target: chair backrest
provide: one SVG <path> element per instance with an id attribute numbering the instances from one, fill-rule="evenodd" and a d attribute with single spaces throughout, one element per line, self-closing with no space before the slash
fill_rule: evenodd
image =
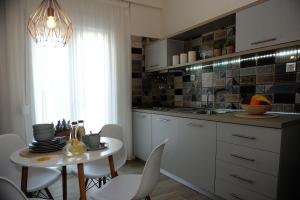
<path id="1" fill-rule="evenodd" d="M 12 181 L 19 186 L 20 182 L 21 174 L 20 167 L 17 166 L 10 161 L 10 158 L 11 154 L 17 150 L 26 146 L 24 142 L 18 135 L 12 134 L 3 134 L 5 135 L 0 135 L 0 161 L 1 159 L 0 166 L 0 176 L 7 178 Z"/>
<path id="2" fill-rule="evenodd" d="M 0 177 L 0 195 L 1 199 L 10 200 L 27 200 L 27 198 L 21 190 L 11 181 L 6 178 L 2 177 Z"/>
<path id="3" fill-rule="evenodd" d="M 125 146 L 125 142 L 123 134 L 123 130 L 121 126 L 116 124 L 107 124 L 103 126 L 101 130 L 101 136 L 113 138 L 121 140 L 123 142 L 123 146 L 120 151 L 115 154 L 114 155 L 114 161 L 116 170 L 117 170 L 125 164 L 127 159 L 127 150 Z"/>
<path id="4" fill-rule="evenodd" d="M 169 139 L 166 139 L 152 151 L 146 163 L 143 171 L 142 176 L 141 182 L 138 190 L 134 198 L 132 199 L 140 199 L 144 198 L 151 193 L 154 189 L 156 185 L 159 180 L 160 174 L 160 166 L 162 154 L 165 146 L 168 140 Z"/>

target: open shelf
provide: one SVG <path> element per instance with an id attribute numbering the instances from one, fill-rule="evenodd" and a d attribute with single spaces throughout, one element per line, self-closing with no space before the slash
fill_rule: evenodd
<path id="1" fill-rule="evenodd" d="M 155 72 L 173 69 L 180 69 L 180 68 L 189 66 L 193 65 L 209 63 L 219 60 L 229 59 L 231 58 L 238 57 L 244 55 L 256 53 L 260 52 L 267 51 L 284 48 L 300 45 L 300 41 L 298 40 L 299 41 L 295 41 L 281 44 L 265 47 L 249 50 L 240 52 L 236 52 L 232 54 L 228 54 L 216 57 L 208 58 L 209 59 L 198 60 L 193 62 L 182 64 L 177 65 L 173 66 L 163 67 L 155 67 L 148 70 L 146 71 L 149 72 Z"/>

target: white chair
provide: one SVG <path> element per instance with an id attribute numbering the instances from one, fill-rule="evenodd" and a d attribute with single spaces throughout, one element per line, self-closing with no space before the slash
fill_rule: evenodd
<path id="1" fill-rule="evenodd" d="M 30 198 L 28 199 L 25 195 L 18 187 L 18 186 L 11 181 L 3 177 L 0 177 L 0 195 L 1 199 L 10 200 L 41 200 L 43 199 Z"/>
<path id="2" fill-rule="evenodd" d="M 103 126 L 101 132 L 101 136 L 106 137 L 115 138 L 120 140 L 123 142 L 123 146 L 121 150 L 115 154 L 113 156 L 115 167 L 116 170 L 120 169 L 126 162 L 127 158 L 127 152 L 124 143 L 122 127 L 116 124 L 108 124 Z M 101 179 L 103 179 L 103 184 L 107 183 L 106 182 L 106 177 L 110 175 L 110 171 L 108 159 L 107 158 L 103 159 L 84 164 L 84 174 L 86 178 L 86 187 L 89 179 L 97 179 L 98 182 L 99 180 L 99 188 L 101 183 Z M 72 171 L 77 174 L 77 168 L 73 168 Z"/>
<path id="3" fill-rule="evenodd" d="M 160 173 L 160 166 L 162 154 L 166 143 L 167 143 L 168 139 L 166 139 L 163 143 L 159 145 L 153 150 L 148 159 L 146 163 L 142 174 L 140 175 L 135 174 L 127 175 L 120 175 L 114 178 L 100 190 L 96 191 L 90 195 L 90 198 L 94 200 L 123 200 L 140 199 L 144 199 L 151 200 L 150 195 L 153 191 L 159 179 Z"/>
<path id="4" fill-rule="evenodd" d="M 7 178 L 12 181 L 17 185 L 20 186 L 21 182 L 21 167 L 16 165 L 10 161 L 10 155 L 18 149 L 26 147 L 26 145 L 20 137 L 14 134 L 7 134 L 3 135 L 0 135 L 0 160 L 1 158 L 0 167 L 0 176 Z M 49 198 L 53 198 L 48 188 L 52 184 L 57 181 L 60 177 L 61 173 L 58 169 L 42 168 L 34 168 L 30 167 L 28 171 L 28 175 L 27 192 L 29 193 L 36 192 L 41 190 L 45 190 Z"/>

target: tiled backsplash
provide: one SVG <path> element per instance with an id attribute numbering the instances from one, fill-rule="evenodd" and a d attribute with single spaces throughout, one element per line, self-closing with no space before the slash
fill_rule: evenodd
<path id="1" fill-rule="evenodd" d="M 273 103 L 272 111 L 289 112 L 300 112 L 300 47 L 295 47 L 286 49 L 282 49 L 237 57 L 227 60 L 219 60 L 216 62 L 203 65 L 188 66 L 184 69 L 170 71 L 162 74 L 158 73 L 144 73 L 144 48 L 145 42 L 150 39 L 132 36 L 132 40 L 132 106 L 137 107 L 168 106 L 185 107 L 201 107 L 206 106 L 218 108 L 229 108 L 238 109 L 241 99 L 248 98 L 255 94 L 262 94 L 268 96 Z M 286 63 L 296 63 L 296 71 L 287 72 L 286 67 Z"/>

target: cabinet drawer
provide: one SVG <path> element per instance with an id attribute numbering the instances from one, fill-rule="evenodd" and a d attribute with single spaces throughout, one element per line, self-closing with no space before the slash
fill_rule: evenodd
<path id="1" fill-rule="evenodd" d="M 231 144 L 223 142 L 218 142 L 217 145 L 217 159 L 229 162 L 241 166 L 252 169 L 269 174 L 275 176 L 277 176 L 279 168 L 279 154 L 274 153 L 250 148 L 238 145 Z"/>
<path id="2" fill-rule="evenodd" d="M 216 171 L 216 177 L 222 180 L 227 181 L 238 186 L 239 186 L 264 195 L 271 198 L 276 198 L 277 184 L 277 178 L 273 176 L 261 173 L 248 169 L 231 164 L 217 160 Z"/>
<path id="3" fill-rule="evenodd" d="M 237 186 L 227 182 L 217 179 L 216 178 L 215 187 L 215 192 L 218 196 L 222 197 L 227 200 L 272 200 L 264 196 Z"/>
<path id="4" fill-rule="evenodd" d="M 241 125 L 225 123 L 217 123 L 217 139 L 220 141 L 225 141 L 230 143 L 242 145 L 258 149 L 265 150 L 278 153 L 280 152 L 281 136 L 281 130 L 277 129 L 258 127 L 245 125 Z"/>

